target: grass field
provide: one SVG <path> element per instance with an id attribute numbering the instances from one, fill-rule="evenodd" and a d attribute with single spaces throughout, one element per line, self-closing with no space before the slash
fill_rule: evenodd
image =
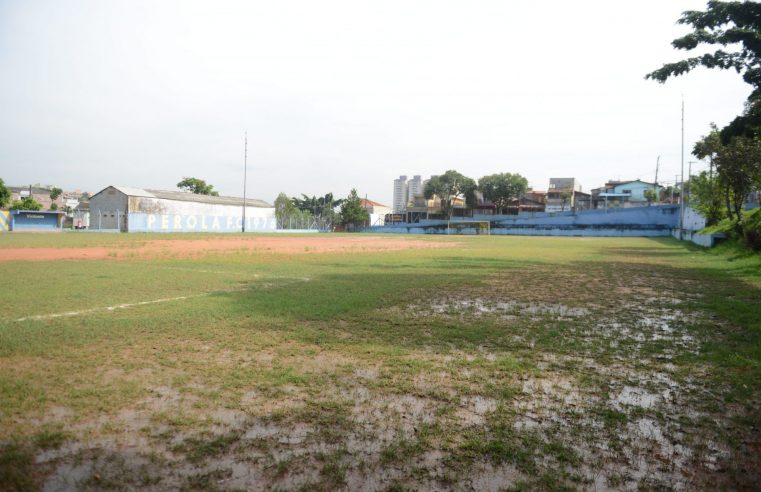
<path id="1" fill-rule="evenodd" d="M 203 251 L 190 257 L 173 253 L 178 242 L 211 236 L 70 234 L 0 236 L 0 275 L 4 285 L 0 313 L 0 490 L 120 489 L 251 490 L 564 489 L 753 489 L 761 482 L 761 258 L 728 247 L 705 251 L 673 240 L 523 237 L 409 237 L 417 246 L 387 251 L 359 246 L 340 251 L 320 251 L 321 236 L 284 238 L 296 245 L 285 255 L 274 249 Z M 2 261 L 4 249 L 108 247 L 107 260 Z M 150 257 L 129 254 L 149 241 L 167 241 L 161 252 Z"/>

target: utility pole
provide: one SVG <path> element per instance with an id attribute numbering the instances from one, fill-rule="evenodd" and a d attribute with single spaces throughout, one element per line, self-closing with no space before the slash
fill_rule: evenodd
<path id="1" fill-rule="evenodd" d="M 684 188 L 684 97 L 682 94 L 681 117 L 681 175 L 682 189 L 680 195 L 680 239 L 682 239 L 683 232 L 684 210 L 684 197 L 683 195 L 684 191 L 683 186 Z"/>
<path id="2" fill-rule="evenodd" d="M 674 196 L 676 188 L 679 183 L 679 174 L 675 175 L 675 182 L 674 186 L 672 190 L 672 204 L 674 200 Z M 681 204 L 682 194 L 680 189 L 679 200 Z"/>
<path id="3" fill-rule="evenodd" d="M 698 163 L 695 161 L 689 161 L 688 164 L 688 202 L 692 203 L 691 202 L 691 167 L 693 163 Z"/>
<path id="4" fill-rule="evenodd" d="M 247 164 L 247 130 L 244 135 L 244 172 L 243 195 L 242 223 L 242 232 L 245 233 L 246 213 L 246 198 Z"/>
<path id="5" fill-rule="evenodd" d="M 658 184 L 657 185 L 658 181 L 659 161 L 661 156 L 659 154 L 657 157 L 656 168 L 654 186 L 655 197 L 655 201 L 657 202 L 659 201 Z"/>

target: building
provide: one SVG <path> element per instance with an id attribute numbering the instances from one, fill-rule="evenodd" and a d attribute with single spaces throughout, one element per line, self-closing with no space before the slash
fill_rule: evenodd
<path id="1" fill-rule="evenodd" d="M 656 196 L 660 197 L 663 187 L 659 186 L 654 183 L 645 182 L 638 179 L 637 180 L 621 181 L 609 181 L 603 187 L 593 190 L 593 200 L 595 208 L 621 208 L 645 206 L 649 203 L 644 193 L 648 190 L 656 191 Z"/>
<path id="2" fill-rule="evenodd" d="M 168 191 L 110 186 L 90 197 L 89 208 L 90 229 L 101 230 L 117 230 L 127 232 L 240 232 L 244 225 L 247 232 L 257 232 L 274 231 L 276 227 L 275 208 L 271 205 L 259 199 L 246 199 L 245 216 L 245 224 L 243 218 L 243 199 L 235 197 L 221 197 L 195 194 L 181 191 Z"/>
<path id="3" fill-rule="evenodd" d="M 62 228 L 65 215 L 64 211 L 38 211 L 16 210 L 10 210 L 10 230 L 15 231 L 57 231 Z"/>
<path id="4" fill-rule="evenodd" d="M 589 194 L 583 193 L 581 185 L 575 178 L 551 178 L 546 196 L 545 209 L 546 212 L 555 212 L 572 211 L 580 209 L 581 205 L 577 202 L 582 198 L 589 197 Z"/>
<path id="5" fill-rule="evenodd" d="M 394 213 L 403 213 L 406 209 L 408 201 L 408 181 L 406 175 L 403 175 L 394 180 L 393 199 L 392 207 Z"/>
<path id="6" fill-rule="evenodd" d="M 77 229 L 88 229 L 90 225 L 90 220 L 89 201 L 81 201 L 73 210 L 71 216 L 71 224 L 72 228 Z"/>
<path id="7" fill-rule="evenodd" d="M 392 213 L 392 208 L 377 202 L 363 198 L 361 201 L 361 205 L 368 213 L 370 218 L 369 221 L 369 226 L 380 226 L 385 225 L 385 221 L 386 215 Z"/>
<path id="8" fill-rule="evenodd" d="M 49 210 L 55 202 L 56 207 L 61 209 L 65 207 L 65 202 L 62 194 L 55 201 L 50 198 L 51 189 L 46 187 L 29 185 L 20 187 L 16 186 L 8 187 L 11 193 L 11 201 L 21 200 L 28 197 L 32 197 L 34 200 L 42 205 L 42 210 Z"/>
<path id="9" fill-rule="evenodd" d="M 407 201 L 408 203 L 413 202 L 418 198 L 424 196 L 424 190 L 427 180 L 423 180 L 420 175 L 415 175 L 412 180 L 408 180 L 408 194 Z"/>
<path id="10" fill-rule="evenodd" d="M 415 175 L 412 179 L 408 179 L 406 175 L 403 175 L 394 180 L 394 186 L 393 201 L 392 205 L 394 214 L 404 213 L 412 204 L 420 201 L 424 196 L 425 185 L 429 181 L 422 179 L 422 175 Z"/>

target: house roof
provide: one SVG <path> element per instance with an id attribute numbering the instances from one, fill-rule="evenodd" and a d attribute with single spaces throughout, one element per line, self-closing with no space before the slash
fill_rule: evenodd
<path id="1" fill-rule="evenodd" d="M 655 183 L 647 182 L 643 181 L 640 179 L 635 179 L 637 180 L 614 181 L 609 181 L 606 183 L 606 187 L 607 187 L 614 186 L 612 187 L 633 183 L 640 183 L 652 186 L 655 186 Z"/>
<path id="2" fill-rule="evenodd" d="M 365 207 L 373 206 L 380 207 L 391 208 L 387 206 L 378 202 L 377 202 L 363 198 L 360 201 L 362 206 Z"/>
<path id="3" fill-rule="evenodd" d="M 243 206 L 243 198 L 238 197 L 216 196 L 196 194 L 183 191 L 177 191 L 146 189 L 117 186 L 110 186 L 128 196 L 154 198 L 181 201 L 224 205 Z M 273 206 L 263 200 L 252 198 L 246 198 L 246 205 L 251 207 L 270 208 Z M 108 187 L 95 194 L 102 193 Z"/>

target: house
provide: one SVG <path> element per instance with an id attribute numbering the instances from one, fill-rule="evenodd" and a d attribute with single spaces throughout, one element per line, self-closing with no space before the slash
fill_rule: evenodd
<path id="1" fill-rule="evenodd" d="M 659 198 L 664 188 L 658 185 L 637 179 L 638 180 L 618 181 L 609 181 L 603 187 L 593 190 L 593 202 L 595 208 L 620 208 L 645 206 L 649 203 L 645 195 L 646 190 L 654 190 Z"/>
<path id="2" fill-rule="evenodd" d="M 55 200 L 50 199 L 51 188 L 36 185 L 34 186 L 29 186 L 10 186 L 8 187 L 11 193 L 11 201 L 21 200 L 25 198 L 30 197 L 42 205 L 42 210 L 49 210 L 54 203 L 58 209 L 62 209 L 66 206 L 62 195 Z"/>
<path id="3" fill-rule="evenodd" d="M 360 200 L 361 205 L 368 213 L 370 218 L 369 223 L 370 226 L 380 226 L 385 225 L 385 221 L 386 215 L 392 213 L 392 208 L 377 202 L 364 198 Z"/>
<path id="4" fill-rule="evenodd" d="M 577 210 L 582 208 L 583 204 L 577 203 L 579 199 L 589 197 L 589 194 L 583 193 L 581 185 L 576 178 L 550 178 L 549 185 L 546 197 L 545 212 L 560 212 Z"/>

